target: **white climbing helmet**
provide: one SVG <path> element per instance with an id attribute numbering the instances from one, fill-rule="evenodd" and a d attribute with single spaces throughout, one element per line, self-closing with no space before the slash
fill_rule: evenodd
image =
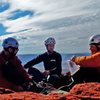
<path id="1" fill-rule="evenodd" d="M 100 33 L 99 35 L 95 35 L 91 36 L 89 40 L 89 44 L 100 44 Z"/>
<path id="2" fill-rule="evenodd" d="M 55 44 L 56 43 L 54 38 L 50 37 L 45 40 L 45 45 L 51 44 Z"/>

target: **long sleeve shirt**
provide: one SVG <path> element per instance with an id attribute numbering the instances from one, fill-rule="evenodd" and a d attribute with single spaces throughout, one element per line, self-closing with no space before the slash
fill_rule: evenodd
<path id="1" fill-rule="evenodd" d="M 11 89 L 15 88 L 13 87 L 16 86 L 16 85 L 6 79 L 3 74 L 2 67 L 5 67 L 3 65 L 7 63 L 8 59 L 6 57 L 2 51 L 0 54 L 0 87 L 2 87 Z M 24 80 L 27 81 L 25 80 L 30 80 L 29 76 L 30 76 L 25 70 L 21 63 L 21 61 L 17 58 L 19 57 L 15 56 L 11 59 L 9 59 L 9 60 L 14 66 L 17 70 L 20 76 L 23 77 Z M 20 77 L 19 76 L 19 78 L 20 78 Z"/>
<path id="2" fill-rule="evenodd" d="M 76 57 L 75 62 L 77 64 L 81 66 L 82 67 L 100 67 L 100 52 L 98 52 L 92 55 L 88 56 L 86 56 Z"/>
<path id="3" fill-rule="evenodd" d="M 45 63 L 44 64 L 44 66 L 45 70 L 49 70 L 51 74 L 61 74 L 62 70 L 61 63 L 62 63 L 62 59 L 60 54 L 54 51 L 52 54 L 48 55 L 48 53 L 47 52 L 40 55 L 34 59 L 33 59 L 26 64 L 25 65 L 25 66 L 23 67 L 28 68 L 35 65 L 36 64 L 40 63 L 41 62 Z"/>

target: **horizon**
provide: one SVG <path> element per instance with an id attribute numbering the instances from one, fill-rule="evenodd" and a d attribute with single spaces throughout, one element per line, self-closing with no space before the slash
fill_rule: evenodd
<path id="1" fill-rule="evenodd" d="M 64 55 L 64 54 L 71 54 L 72 55 L 72 54 L 92 54 L 90 52 L 81 52 L 81 53 L 60 53 L 61 55 Z M 28 54 L 20 54 L 18 53 L 17 55 L 38 55 L 43 53 L 28 53 Z M 44 53 L 44 52 L 43 52 Z"/>

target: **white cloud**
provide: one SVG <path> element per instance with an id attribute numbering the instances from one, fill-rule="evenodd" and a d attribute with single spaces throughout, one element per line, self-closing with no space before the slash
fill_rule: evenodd
<path id="1" fill-rule="evenodd" d="M 67 48 L 69 48 L 69 49 L 68 53 L 69 51 L 73 52 L 75 50 L 70 50 L 72 47 L 73 46 L 77 50 L 76 45 L 82 42 L 83 42 L 84 45 L 86 45 L 84 39 L 84 38 L 88 37 L 94 33 L 91 32 L 98 33 L 99 35 L 99 31 L 100 31 L 98 26 L 100 25 L 100 10 L 99 3 L 100 5 L 100 0 L 94 0 L 96 1 L 90 0 L 85 0 L 83 3 L 83 0 L 37 0 L 7 0 L 4 1 L 10 4 L 10 8 L 9 9 L 5 11 L 0 13 L 0 23 L 1 23 L 7 28 L 6 32 L 14 32 L 14 33 L 9 35 L 1 36 L 1 40 L 9 36 L 13 36 L 13 37 L 17 38 L 22 45 L 22 47 L 26 47 L 25 43 L 26 45 L 27 43 L 28 47 L 36 47 L 37 48 L 42 45 L 44 39 L 49 36 L 53 36 L 58 39 L 57 40 L 59 44 L 57 44 L 57 49 L 62 51 L 59 52 L 65 52 L 66 52 Z M 9 20 L 6 18 L 13 16 L 12 11 L 17 11 L 15 10 L 27 11 L 31 11 L 33 12 L 33 16 L 28 16 L 30 15 L 13 20 Z M 68 45 L 72 44 L 72 46 L 68 47 L 65 47 L 65 42 L 67 46 Z M 85 49 L 82 51 L 87 51 L 87 49 L 86 49 L 81 46 L 82 49 Z M 43 50 L 41 47 L 41 51 Z M 27 31 L 22 31 L 25 30 Z M 61 48 L 58 47 L 60 46 Z M 59 39 L 60 37 L 60 41 Z M 75 42 L 76 40 L 76 44 Z"/>

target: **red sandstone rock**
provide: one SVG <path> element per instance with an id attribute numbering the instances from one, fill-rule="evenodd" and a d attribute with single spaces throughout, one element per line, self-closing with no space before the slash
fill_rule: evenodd
<path id="1" fill-rule="evenodd" d="M 15 92 L 11 90 L 7 89 L 0 88 L 0 100 L 100 100 L 100 83 L 85 83 L 83 84 L 78 84 L 73 87 L 70 91 L 69 94 L 63 94 L 51 93 L 47 95 L 41 94 L 30 92 Z"/>
<path id="2" fill-rule="evenodd" d="M 82 84 L 78 84 L 73 87 L 70 91 L 70 94 L 74 96 L 78 96 L 77 97 L 82 99 L 83 100 L 100 100 L 100 83 L 86 83 Z"/>

